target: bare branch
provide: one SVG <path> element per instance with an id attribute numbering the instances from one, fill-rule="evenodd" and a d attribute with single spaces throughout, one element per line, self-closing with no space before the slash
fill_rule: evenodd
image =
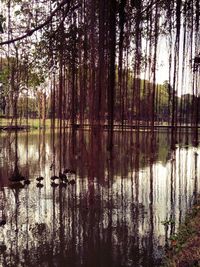
<path id="1" fill-rule="evenodd" d="M 61 8 L 67 4 L 68 4 L 68 13 L 69 11 L 70 0 L 64 0 L 55 8 L 47 19 L 47 20 L 33 29 L 30 30 L 24 34 L 18 37 L 10 39 L 11 40 L 5 40 L 7 41 L 0 42 L 0 46 L 1 46 L 19 41 L 26 38 L 30 36 L 35 32 L 41 29 L 45 26 L 49 24 L 54 16 Z M 74 10 L 79 6 L 77 5 L 72 9 Z"/>
<path id="2" fill-rule="evenodd" d="M 149 5 L 146 6 L 144 10 L 141 11 L 141 14 L 143 14 L 147 12 L 150 12 L 151 10 L 154 6 L 154 5 L 158 4 L 162 4 L 164 1 L 163 0 L 157 1 L 151 0 L 149 4 Z"/>

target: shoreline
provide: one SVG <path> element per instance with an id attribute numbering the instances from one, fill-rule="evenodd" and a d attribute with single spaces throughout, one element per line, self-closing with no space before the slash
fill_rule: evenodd
<path id="1" fill-rule="evenodd" d="M 163 267 L 185 267 L 200 266 L 200 196 L 198 196 L 196 202 L 193 206 L 187 213 L 184 222 L 180 226 L 178 232 L 170 238 L 171 244 L 169 248 L 167 249 L 165 257 L 163 261 Z"/>

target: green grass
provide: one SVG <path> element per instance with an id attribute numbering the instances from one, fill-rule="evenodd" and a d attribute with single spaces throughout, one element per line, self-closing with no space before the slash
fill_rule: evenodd
<path id="1" fill-rule="evenodd" d="M 165 267 L 190 266 L 200 266 L 200 199 L 199 197 L 197 203 L 187 214 L 184 223 L 180 225 L 178 233 L 177 233 L 170 237 L 171 246 L 167 251 L 163 266 Z"/>
<path id="2" fill-rule="evenodd" d="M 31 128 L 32 129 L 36 129 L 43 128 L 44 124 L 43 126 L 43 121 L 38 119 L 28 119 L 28 124 Z M 0 126 L 8 126 L 12 124 L 13 126 L 15 123 L 14 119 L 12 122 L 12 119 L 0 118 Z M 25 119 L 18 119 L 17 124 L 20 125 L 27 125 L 27 120 Z M 51 119 L 46 119 L 45 122 L 45 126 L 46 128 L 50 128 L 51 126 Z M 56 126 L 58 121 L 56 119 Z"/>

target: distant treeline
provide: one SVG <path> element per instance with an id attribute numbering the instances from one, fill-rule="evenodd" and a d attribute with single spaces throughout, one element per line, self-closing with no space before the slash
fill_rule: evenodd
<path id="1" fill-rule="evenodd" d="M 119 89 L 116 93 L 116 103 L 114 111 L 114 117 L 116 122 L 129 123 L 136 121 L 143 122 L 143 123 L 151 121 L 152 113 L 152 107 L 156 122 L 166 122 L 171 123 L 173 110 L 173 100 L 172 96 L 175 95 L 175 101 L 174 99 L 175 106 L 176 122 L 184 123 L 188 123 L 196 121 L 195 116 L 195 112 L 197 112 L 199 122 L 199 110 L 196 110 L 199 104 L 200 99 L 194 95 L 186 94 L 179 96 L 173 90 L 169 83 L 166 81 L 162 84 L 154 85 L 148 81 L 143 79 L 132 80 L 130 76 L 124 98 L 121 99 Z M 43 119 L 52 118 L 59 118 L 59 98 L 57 97 L 58 91 L 55 90 L 55 109 L 52 106 L 52 95 L 41 92 L 35 91 L 34 95 L 28 96 L 25 91 L 22 90 L 17 97 L 17 118 L 39 118 Z M 1 84 L 0 101 L 0 113 L 6 117 L 12 117 L 14 114 L 14 95 L 12 90 L 5 89 L 9 86 L 5 82 Z M 79 122 L 80 116 L 80 104 L 77 102 L 75 118 L 75 122 Z M 70 105 L 65 107 L 66 111 L 62 119 L 70 119 Z M 155 98 L 154 107 L 150 106 L 152 95 L 152 91 L 155 90 Z M 89 119 L 89 109 L 86 108 L 85 113 L 85 119 Z M 101 120 L 106 121 L 107 119 L 107 110 Z M 136 91 L 139 90 L 140 94 L 135 96 L 131 93 Z M 133 86 L 137 86 L 139 87 L 133 90 Z M 131 103 L 133 98 L 135 103 Z"/>
<path id="2" fill-rule="evenodd" d="M 193 123 L 197 125 L 199 118 L 199 104 L 198 93 L 200 68 L 199 43 L 199 35 L 200 31 L 199 20 L 200 9 L 199 0 L 173 0 L 145 1 L 131 0 L 85 0 L 69 1 L 63 0 L 29 1 L 22 0 L 18 1 L 2 1 L 2 14 L 0 18 L 0 70 L 1 96 L 1 111 L 7 116 L 20 117 L 35 117 L 59 119 L 61 129 L 63 119 L 68 119 L 73 127 L 78 122 L 83 125 L 86 121 L 92 125 L 108 123 L 110 131 L 109 149 L 112 147 L 113 135 L 113 126 L 116 121 L 122 125 L 126 123 L 147 123 L 153 127 L 154 123 L 161 122 L 167 122 L 175 128 L 178 123 Z M 163 69 L 168 81 L 161 85 L 157 84 L 158 68 L 160 73 Z M 184 95 L 190 91 L 192 95 Z"/>

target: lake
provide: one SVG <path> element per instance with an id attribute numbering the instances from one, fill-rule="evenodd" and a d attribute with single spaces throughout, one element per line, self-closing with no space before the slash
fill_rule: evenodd
<path id="1" fill-rule="evenodd" d="M 197 195 L 200 191 L 199 178 L 200 172 L 199 147 L 193 144 L 193 134 L 179 134 L 175 143 L 171 139 L 171 135 L 166 131 L 155 132 L 152 140 L 151 133 L 143 131 L 114 132 L 114 145 L 112 153 L 107 150 L 107 132 L 95 130 L 90 132 L 78 130 L 75 134 L 67 130 L 61 133 L 48 131 L 41 131 L 10 133 L 1 133 L 0 144 L 0 221 L 6 221 L 5 225 L 0 226 L 0 266 L 76 266 L 99 267 L 160 266 L 165 249 L 170 243 L 168 238 L 176 232 L 187 211 L 195 201 Z M 67 174 L 68 180 L 75 180 L 75 184 L 65 184 L 52 185 L 51 177 L 62 172 L 67 168 L 74 170 L 77 174 Z M 11 183 L 10 178 L 16 169 L 25 177 L 31 180 L 30 186 L 23 183 Z M 36 178 L 40 176 L 44 177 L 39 186 Z"/>

